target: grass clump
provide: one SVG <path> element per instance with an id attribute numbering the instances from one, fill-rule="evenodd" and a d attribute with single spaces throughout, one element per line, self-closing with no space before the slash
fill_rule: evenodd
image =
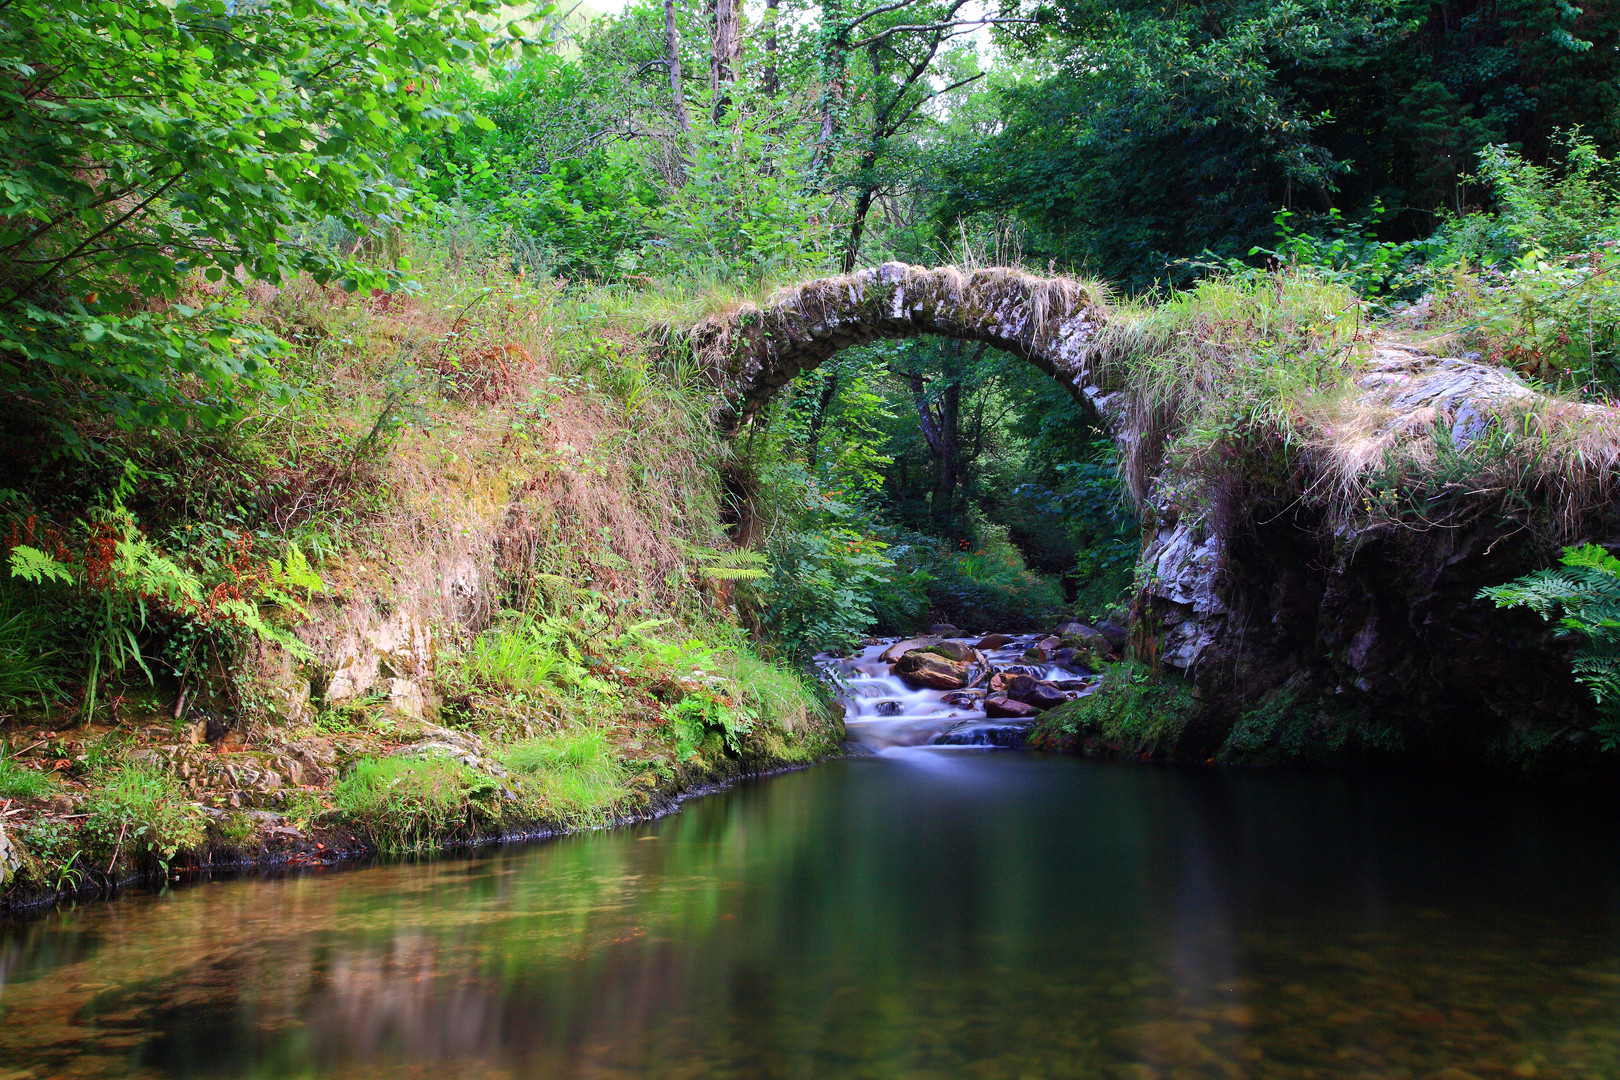
<path id="1" fill-rule="evenodd" d="M 586 728 L 510 743 L 499 755 L 500 761 L 523 786 L 525 799 L 543 818 L 573 825 L 598 824 L 611 817 L 627 797 L 631 773 L 613 755 L 604 730 Z"/>
<path id="2" fill-rule="evenodd" d="M 1349 288 L 1308 269 L 1290 269 L 1263 276 L 1215 275 L 1164 299 L 1121 307 L 1107 326 L 1100 341 L 1107 377 L 1123 385 L 1127 393 L 1126 429 L 1139 433 L 1122 464 L 1129 491 L 1141 505 L 1165 458 L 1193 471 L 1217 471 L 1241 456 L 1245 468 L 1253 470 L 1255 459 L 1279 456 L 1303 444 L 1313 430 L 1309 414 L 1344 387 L 1359 358 L 1358 341 L 1363 335 L 1362 302 Z"/>
<path id="3" fill-rule="evenodd" d="M 479 817 L 490 817 L 487 802 L 499 789 L 494 779 L 450 759 L 362 758 L 332 787 L 331 795 L 336 812 L 385 851 L 398 852 L 419 850 L 475 828 Z"/>
<path id="4" fill-rule="evenodd" d="M 128 764 L 110 771 L 102 782 L 91 788 L 82 807 L 87 814 L 81 835 L 81 847 L 95 868 L 104 862 L 110 874 L 120 861 L 139 869 L 164 868 L 181 852 L 198 847 L 207 836 L 204 815 L 188 801 L 184 790 L 174 777 L 146 765 Z"/>
<path id="5" fill-rule="evenodd" d="M 1032 735 L 1037 745 L 1062 745 L 1098 740 L 1122 751 L 1137 753 L 1167 753 L 1173 751 L 1200 709 L 1188 684 L 1177 676 L 1156 673 L 1145 664 L 1131 661 L 1105 666 L 1101 687 L 1090 695 L 1042 714 Z"/>
<path id="6" fill-rule="evenodd" d="M 4 743 L 0 743 L 0 798 L 34 800 L 45 798 L 53 789 L 54 784 L 44 773 L 26 767 Z"/>

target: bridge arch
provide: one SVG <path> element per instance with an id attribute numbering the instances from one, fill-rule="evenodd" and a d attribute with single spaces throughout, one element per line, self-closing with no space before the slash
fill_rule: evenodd
<path id="1" fill-rule="evenodd" d="M 812 281 L 778 291 L 762 305 L 747 304 L 729 313 L 706 318 L 693 326 L 686 337 L 723 401 L 717 419 L 722 431 L 733 431 L 762 408 L 778 389 L 843 349 L 873 341 L 932 335 L 985 343 L 1026 360 L 1063 384 L 1080 404 L 1112 429 L 1115 399 L 1097 341 L 1107 320 L 1093 288 L 1069 277 L 1043 277 L 1000 266 L 968 271 L 953 267 L 926 268 L 893 262 L 845 275 Z"/>

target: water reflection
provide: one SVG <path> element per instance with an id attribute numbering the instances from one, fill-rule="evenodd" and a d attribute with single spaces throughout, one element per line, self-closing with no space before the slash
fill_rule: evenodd
<path id="1" fill-rule="evenodd" d="M 940 749 L 838 763 L 693 802 L 681 814 L 649 826 L 461 860 L 274 881 L 216 884 L 53 915 L 0 936 L 0 1077 L 49 1076 L 996 1077 L 1584 1077 L 1620 1075 L 1620 962 L 1615 943 L 1616 849 L 1603 816 L 1541 796 L 1336 774 L 1164 769 Z"/>

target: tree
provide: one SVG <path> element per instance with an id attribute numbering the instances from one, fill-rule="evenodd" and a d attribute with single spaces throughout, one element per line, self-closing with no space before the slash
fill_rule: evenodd
<path id="1" fill-rule="evenodd" d="M 353 287 L 387 284 L 397 276 L 361 268 L 347 248 L 326 242 L 333 229 L 354 238 L 388 231 L 409 215 L 414 165 L 399 136 L 458 125 L 460 117 L 436 100 L 434 86 L 452 66 L 488 64 L 494 41 L 478 17 L 494 14 L 494 0 L 283 0 L 274 4 L 208 0 L 10 0 L 0 6 L 0 340 L 0 392 L 16 407 L 51 415 L 70 446 L 77 438 L 67 422 L 77 409 L 101 410 L 126 425 L 221 423 L 233 414 L 238 393 L 269 376 L 277 342 L 245 323 L 232 296 L 246 279 L 276 282 L 298 272 Z"/>
<path id="2" fill-rule="evenodd" d="M 1206 250 L 1237 256 L 1268 240 L 1277 208 L 1359 216 L 1378 199 L 1393 209 L 1382 226 L 1391 240 L 1427 235 L 1445 209 L 1456 214 L 1480 195 L 1466 181 L 1486 143 L 1515 143 L 1540 162 L 1558 129 L 1581 125 L 1608 151 L 1620 141 L 1620 9 L 1606 0 L 1551 4 L 1536 0 L 1357 0 L 1335 4 L 1216 0 L 1164 5 L 1148 0 L 1060 0 L 1031 9 L 1040 26 L 1005 29 L 1011 46 L 1052 72 L 1042 78 L 1009 81 L 1002 95 L 1004 124 L 992 134 L 960 147 L 945 167 L 950 193 L 936 211 L 941 231 L 973 213 L 1015 210 L 1030 228 L 1033 253 L 1096 272 L 1135 288 L 1191 272 L 1175 262 Z"/>

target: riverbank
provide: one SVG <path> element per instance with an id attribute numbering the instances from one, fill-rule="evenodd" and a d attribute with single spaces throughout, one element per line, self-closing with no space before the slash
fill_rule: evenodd
<path id="1" fill-rule="evenodd" d="M 498 843 L 529 841 L 653 820 L 678 809 L 682 802 L 745 779 L 802 768 L 838 753 L 843 730 L 835 709 L 800 731 L 769 723 L 743 734 L 734 747 L 709 747 L 680 758 L 678 741 L 646 721 L 608 733 L 552 741 L 550 759 L 532 764 L 534 741 L 491 747 L 476 732 L 423 723 L 410 732 L 352 732 L 342 736 L 191 742 L 146 727 L 121 742 L 119 759 L 78 780 L 69 767 L 47 798 L 5 800 L 0 825 L 0 913 L 30 913 L 67 901 L 114 896 L 127 889 L 261 871 L 343 866 L 387 855 L 440 854 Z M 108 737 L 84 732 L 85 743 L 47 731 L 12 761 L 33 764 L 33 750 L 67 754 Z M 289 783 L 263 765 L 268 755 L 307 783 Z M 366 795 L 356 777 L 379 777 Z M 173 778 L 201 781 L 183 789 Z M 111 854 L 105 846 L 117 823 Z"/>

